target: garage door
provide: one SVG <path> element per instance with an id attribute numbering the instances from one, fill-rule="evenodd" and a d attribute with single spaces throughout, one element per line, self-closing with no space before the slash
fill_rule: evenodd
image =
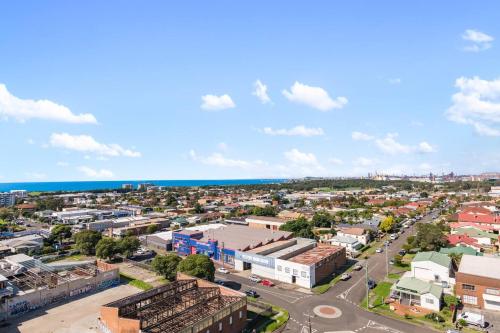
<path id="1" fill-rule="evenodd" d="M 484 300 L 484 305 L 485 309 L 492 310 L 500 310 L 500 302 L 489 300 Z"/>

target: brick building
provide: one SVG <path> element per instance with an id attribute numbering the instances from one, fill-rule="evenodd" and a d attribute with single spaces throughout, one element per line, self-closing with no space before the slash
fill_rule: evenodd
<path id="1" fill-rule="evenodd" d="M 246 325 L 247 313 L 246 295 L 201 279 L 197 279 L 179 273 L 177 280 L 171 283 L 112 302 L 101 307 L 101 313 L 98 324 L 101 331 L 108 333 L 158 333 L 162 332 L 193 333 L 240 333 Z"/>
<path id="2" fill-rule="evenodd" d="M 500 311 L 500 258 L 492 257 L 482 257 L 467 255 L 463 255 L 456 277 L 456 293 L 461 299 L 464 305 L 484 309 Z"/>

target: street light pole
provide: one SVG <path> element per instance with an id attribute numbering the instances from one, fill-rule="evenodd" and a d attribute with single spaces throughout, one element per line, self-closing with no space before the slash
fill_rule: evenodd
<path id="1" fill-rule="evenodd" d="M 365 269 L 366 267 L 366 276 L 365 274 L 366 282 L 366 300 L 367 298 L 366 308 L 369 309 L 369 292 L 368 275 L 368 260 L 366 260 L 366 264 Z"/>
<path id="2" fill-rule="evenodd" d="M 388 254 L 388 245 L 389 244 L 385 243 L 386 260 L 386 266 L 387 278 L 389 274 L 389 269 Z"/>

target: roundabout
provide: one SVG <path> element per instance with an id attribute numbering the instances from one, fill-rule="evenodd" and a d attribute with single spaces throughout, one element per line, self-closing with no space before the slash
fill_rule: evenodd
<path id="1" fill-rule="evenodd" d="M 342 311 L 338 308 L 333 306 L 327 305 L 317 305 L 313 310 L 314 314 L 319 317 L 330 319 L 333 319 L 338 318 L 342 315 Z"/>

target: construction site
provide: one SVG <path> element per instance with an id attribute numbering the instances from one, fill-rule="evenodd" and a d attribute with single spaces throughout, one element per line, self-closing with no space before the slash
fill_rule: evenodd
<path id="1" fill-rule="evenodd" d="M 125 333 L 142 332 L 147 333 L 176 332 L 183 333 L 214 332 L 232 333 L 241 332 L 246 325 L 247 313 L 246 309 L 247 304 L 245 295 L 238 292 L 201 279 L 197 279 L 179 274 L 177 280 L 169 284 L 159 287 L 109 303 L 101 307 L 101 316 L 99 320 L 99 326 L 102 332 L 111 333 Z"/>
<path id="2" fill-rule="evenodd" d="M 119 275 L 118 268 L 113 265 L 99 261 L 89 262 L 57 264 L 53 265 L 45 264 L 38 260 L 24 254 L 19 254 L 6 257 L 0 261 L 0 320 L 4 320 L 75 296 L 90 292 L 104 289 L 119 283 Z"/>

